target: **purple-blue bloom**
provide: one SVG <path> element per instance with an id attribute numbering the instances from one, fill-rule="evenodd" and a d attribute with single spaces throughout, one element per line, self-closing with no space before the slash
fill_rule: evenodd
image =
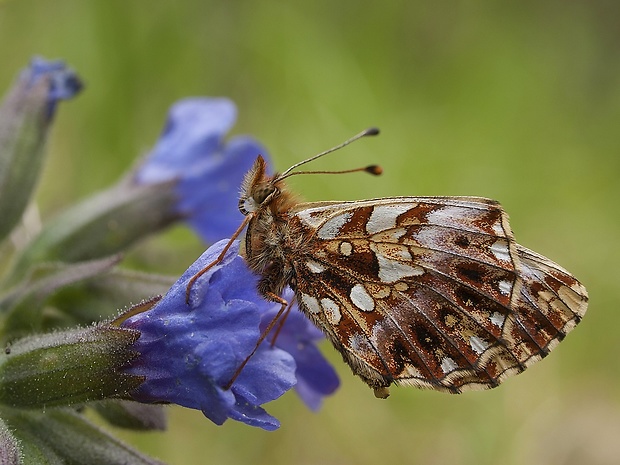
<path id="1" fill-rule="evenodd" d="M 257 277 L 248 268 L 243 258 L 238 255 L 238 244 L 234 243 L 222 262 L 213 267 L 194 284 L 191 290 L 189 306 L 186 302 L 186 286 L 193 275 L 217 258 L 227 241 L 220 241 L 205 252 L 183 275 L 154 307 L 123 322 L 121 326 L 139 330 L 141 335 L 134 348 L 141 354 L 129 369 L 130 373 L 145 377 L 145 382 L 131 395 L 140 402 L 167 402 L 201 410 L 212 421 L 219 425 L 229 418 L 268 430 L 277 429 L 280 423 L 260 406 L 277 398 L 297 383 L 302 388 L 298 392 L 311 407 L 316 408 L 320 402 L 320 397 L 334 391 L 338 383 L 332 368 L 327 364 L 313 344 L 317 339 L 316 329 L 308 322 L 301 321 L 302 315 L 293 311 L 288 317 L 273 348 L 266 340 L 247 363 L 230 389 L 225 388 L 241 364 L 254 349 L 261 332 L 261 324 L 277 313 L 280 305 L 264 301 L 256 291 Z"/>
<path id="2" fill-rule="evenodd" d="M 60 60 L 49 60 L 39 57 L 33 57 L 28 68 L 24 69 L 20 76 L 20 80 L 26 84 L 26 90 L 37 84 L 40 79 L 45 78 L 50 80 L 50 88 L 47 96 L 48 112 L 48 118 L 53 115 L 56 105 L 59 100 L 67 100 L 71 98 L 81 90 L 83 85 L 76 73 L 72 70 L 67 68 L 64 62 Z"/>
<path id="3" fill-rule="evenodd" d="M 266 149 L 250 136 L 236 136 L 225 142 L 224 137 L 236 121 L 236 108 L 233 102 L 225 98 L 188 98 L 175 103 L 169 111 L 168 120 L 159 140 L 135 175 L 137 183 L 147 184 L 174 181 L 177 200 L 176 211 L 190 225 L 205 242 L 212 243 L 224 237 L 230 237 L 242 221 L 244 216 L 238 211 L 238 192 L 245 173 L 249 170 L 258 155 L 267 156 Z"/>

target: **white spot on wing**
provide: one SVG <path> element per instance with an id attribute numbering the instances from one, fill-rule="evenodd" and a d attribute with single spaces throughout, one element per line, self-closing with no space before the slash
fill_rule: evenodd
<path id="1" fill-rule="evenodd" d="M 505 316 L 502 314 L 498 312 L 494 312 L 490 317 L 491 323 L 500 328 L 503 326 L 505 320 Z"/>
<path id="2" fill-rule="evenodd" d="M 486 349 L 489 345 L 487 342 L 480 338 L 476 336 L 471 336 L 470 339 L 470 345 L 472 349 L 473 350 L 478 354 L 482 354 Z"/>
<path id="3" fill-rule="evenodd" d="M 412 365 L 408 364 L 407 366 L 406 364 L 401 374 L 401 376 L 410 377 L 422 377 L 422 375 L 418 368 Z"/>
<path id="4" fill-rule="evenodd" d="M 351 289 L 350 296 L 351 300 L 358 309 L 369 312 L 374 310 L 375 304 L 373 298 L 369 295 L 367 291 L 363 285 L 358 283 Z"/>
<path id="5" fill-rule="evenodd" d="M 316 229 L 320 224 L 323 218 L 320 216 L 312 216 L 313 211 L 315 210 L 309 209 L 297 212 L 295 216 L 297 216 L 304 223 L 312 229 Z"/>
<path id="6" fill-rule="evenodd" d="M 319 238 L 324 239 L 333 239 L 337 237 L 339 233 L 342 226 L 348 222 L 352 216 L 353 212 L 345 212 L 331 218 L 324 223 L 319 230 L 317 234 Z"/>
<path id="7" fill-rule="evenodd" d="M 325 266 L 320 263 L 315 261 L 310 260 L 305 264 L 312 273 L 320 273 L 326 270 Z"/>
<path id="8" fill-rule="evenodd" d="M 345 256 L 349 256 L 352 252 L 352 244 L 348 242 L 344 241 L 340 244 L 340 253 L 344 255 Z"/>
<path id="9" fill-rule="evenodd" d="M 501 217 L 497 222 L 493 224 L 492 228 L 495 233 L 499 236 L 505 236 L 505 234 L 501 220 Z"/>
<path id="10" fill-rule="evenodd" d="M 367 336 L 362 333 L 356 333 L 349 337 L 349 346 L 356 352 L 362 352 L 371 349 L 368 342 Z"/>
<path id="11" fill-rule="evenodd" d="M 369 234 L 374 234 L 387 229 L 395 228 L 397 217 L 410 209 L 413 206 L 409 204 L 395 204 L 391 205 L 378 205 L 374 207 L 371 215 L 366 225 L 366 229 Z"/>
<path id="12" fill-rule="evenodd" d="M 442 371 L 446 374 L 450 373 L 452 371 L 456 370 L 458 367 L 454 360 L 449 357 L 444 357 L 441 364 Z"/>
<path id="13" fill-rule="evenodd" d="M 303 304 L 308 310 L 310 313 L 319 314 L 321 309 L 318 301 L 316 298 L 306 294 L 302 293 L 301 296 L 301 300 Z"/>
<path id="14" fill-rule="evenodd" d="M 456 224 L 470 224 L 479 214 L 479 210 L 468 208 L 464 206 L 444 205 L 445 206 L 432 211 L 427 214 L 427 220 L 429 224 L 434 224 L 442 226 L 452 227 Z"/>
<path id="15" fill-rule="evenodd" d="M 379 266 L 379 277 L 381 281 L 389 283 L 398 281 L 406 277 L 420 276 L 424 273 L 424 269 L 418 266 L 414 266 L 394 260 L 388 258 L 380 254 L 376 254 Z"/>
<path id="16" fill-rule="evenodd" d="M 407 229 L 402 227 L 398 228 L 394 228 L 386 230 L 370 235 L 371 240 L 378 243 L 389 243 L 396 244 L 400 241 L 398 240 L 407 233 Z"/>
<path id="17" fill-rule="evenodd" d="M 498 260 L 503 261 L 510 262 L 511 260 L 508 244 L 506 240 L 502 239 L 499 239 L 491 245 L 490 250 Z"/>
<path id="18" fill-rule="evenodd" d="M 340 307 L 332 300 L 328 298 L 323 298 L 320 302 L 321 306 L 326 317 L 330 324 L 336 325 L 340 322 L 341 318 Z"/>
<path id="19" fill-rule="evenodd" d="M 510 295 L 512 288 L 512 283 L 506 280 L 502 280 L 498 282 L 500 292 L 504 295 Z"/>

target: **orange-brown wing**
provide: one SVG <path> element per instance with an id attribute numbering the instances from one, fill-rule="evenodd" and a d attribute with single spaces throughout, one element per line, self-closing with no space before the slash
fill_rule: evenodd
<path id="1" fill-rule="evenodd" d="M 585 289 L 567 272 L 552 262 L 519 246 L 512 237 L 507 216 L 496 201 L 469 197 L 406 197 L 342 203 L 301 204 L 292 214 L 290 223 L 311 237 L 304 254 L 295 258 L 296 294 L 301 308 L 326 334 L 351 368 L 381 396 L 387 395 L 385 388 L 393 382 L 453 392 L 494 387 L 509 375 L 519 372 L 548 353 L 579 320 L 585 311 L 587 299 Z"/>

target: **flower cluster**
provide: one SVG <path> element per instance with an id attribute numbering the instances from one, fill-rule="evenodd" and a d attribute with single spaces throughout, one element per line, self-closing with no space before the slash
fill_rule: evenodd
<path id="1" fill-rule="evenodd" d="M 261 333 L 280 307 L 261 298 L 256 291 L 257 277 L 253 275 L 238 252 L 238 244 L 233 244 L 223 259 L 192 285 L 189 303 L 186 298 L 189 280 L 203 268 L 217 260 L 228 240 L 223 240 L 208 249 L 151 309 L 125 319 L 120 326 L 140 331 L 141 336 L 134 346 L 141 355 L 128 370 L 133 374 L 145 377 L 145 382 L 131 394 L 133 398 L 145 402 L 169 402 L 200 410 L 217 425 L 230 418 L 270 430 L 277 428 L 280 424 L 259 406 L 277 398 L 297 383 L 300 396 L 313 409 L 317 408 L 323 396 L 331 393 L 338 387 L 338 380 L 333 370 L 313 344 L 317 339 L 316 329 L 297 311 L 287 318 L 277 339 L 271 344 L 266 340 L 254 352 Z M 237 372 L 247 358 L 247 364 Z"/>
<path id="2" fill-rule="evenodd" d="M 209 248 L 181 277 L 154 308 L 127 321 L 122 326 L 140 330 L 142 335 L 136 346 L 142 355 L 132 371 L 136 375 L 147 373 L 145 384 L 131 396 L 144 402 L 169 402 L 200 410 L 215 423 L 222 424 L 227 417 L 267 429 L 275 429 L 279 423 L 259 406 L 275 399 L 293 386 L 310 408 L 317 409 L 325 395 L 332 394 L 339 385 L 333 369 L 320 354 L 315 344 L 323 335 L 296 310 L 292 311 L 272 347 L 264 343 L 250 359 L 231 388 L 225 389 L 236 370 L 252 352 L 261 333 L 275 316 L 281 305 L 265 301 L 256 291 L 257 279 L 237 254 L 238 247 L 232 247 L 224 261 L 211 269 L 193 288 L 204 291 L 191 301 L 191 308 L 185 303 L 185 291 L 190 278 L 217 258 L 226 240 Z M 238 136 L 224 142 L 225 136 L 235 122 L 236 108 L 230 100 L 222 98 L 196 98 L 179 101 L 170 110 L 167 123 L 158 142 L 135 173 L 134 180 L 138 185 L 172 185 L 177 201 L 172 209 L 206 241 L 230 236 L 243 220 L 237 206 L 238 189 L 244 176 L 258 154 L 267 154 L 265 149 L 250 136 Z M 185 364 L 175 363 L 180 354 L 186 354 Z"/>
<path id="3" fill-rule="evenodd" d="M 236 106 L 226 98 L 190 98 L 173 104 L 160 139 L 139 165 L 111 187 L 69 207 L 48 222 L 27 245 L 12 252 L 12 264 L 0 281 L 0 337 L 6 353 L 0 355 L 0 463 L 20 463 L 39 456 L 56 463 L 156 463 L 90 424 L 80 413 L 58 407 L 89 405 L 114 425 L 142 429 L 165 428 L 158 404 L 171 403 L 198 410 L 219 426 L 229 418 L 268 430 L 279 428 L 279 422 L 262 408 L 292 388 L 313 411 L 340 385 L 336 373 L 316 347 L 323 335 L 293 306 L 276 336 L 262 337 L 282 306 L 262 298 L 256 290 L 257 278 L 248 268 L 235 243 L 228 240 L 243 219 L 237 208 L 237 191 L 243 177 L 259 154 L 268 157 L 265 148 L 250 136 L 225 137 L 236 120 Z M 81 89 L 80 80 L 61 62 L 50 62 L 37 58 L 19 77 L 0 109 L 0 242 L 16 229 L 34 190 L 44 155 L 45 140 L 60 100 L 69 99 Z M 140 240 L 182 220 L 206 242 L 214 244 L 178 279 L 133 272 L 117 266 L 123 253 Z M 117 316 L 115 309 L 163 293 Z M 188 288 L 192 276 L 209 265 L 210 269 Z M 218 257 L 226 244 L 230 246 L 221 261 Z M 294 301 L 290 289 L 283 298 Z"/>

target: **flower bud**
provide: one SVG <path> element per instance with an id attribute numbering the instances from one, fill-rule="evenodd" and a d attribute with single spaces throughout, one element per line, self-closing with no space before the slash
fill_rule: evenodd
<path id="1" fill-rule="evenodd" d="M 125 394 L 141 384 L 143 378 L 120 371 L 137 355 L 130 347 L 138 338 L 140 332 L 106 326 L 95 326 L 87 328 L 29 337 L 18 341 L 7 347 L 6 352 L 0 355 L 0 403 L 11 407 L 30 408 L 43 408 L 56 406 L 77 404 Z"/>
<path id="2" fill-rule="evenodd" d="M 70 98 L 80 90 L 81 84 L 74 72 L 65 68 L 62 62 L 49 62 L 35 57 L 27 69 L 22 72 L 17 81 L 5 98 L 0 109 L 0 239 L 4 238 L 13 228 L 20 218 L 29 200 L 38 178 L 43 159 L 43 147 L 58 100 Z"/>
<path id="3" fill-rule="evenodd" d="M 130 245 L 143 237 L 163 228 L 179 218 L 170 206 L 175 202 L 175 195 L 169 182 L 150 185 L 138 185 L 126 179 L 111 187 L 66 210 L 47 224 L 41 232 L 29 245 L 18 259 L 11 273 L 10 280 L 13 284 L 20 279 L 36 264 L 52 261 L 75 262 L 96 259 L 125 251 Z"/>

